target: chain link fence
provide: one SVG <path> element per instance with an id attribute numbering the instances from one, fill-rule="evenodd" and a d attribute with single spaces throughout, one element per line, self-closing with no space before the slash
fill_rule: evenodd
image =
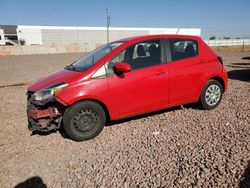
<path id="1" fill-rule="evenodd" d="M 208 45 L 214 49 L 218 50 L 224 50 L 241 51 L 249 51 L 250 49 L 250 39 L 216 39 L 214 40 L 205 40 L 205 41 Z"/>
<path id="2" fill-rule="evenodd" d="M 91 40 L 86 41 L 82 40 L 76 41 L 65 38 L 60 41 L 59 40 L 55 41 L 51 41 L 45 45 L 26 45 L 24 42 L 24 45 L 18 44 L 20 45 L 8 45 L 4 46 L 4 45 L 0 46 L 0 55 L 13 55 L 44 54 L 65 53 L 84 52 L 88 52 L 106 43 L 106 41 L 99 41 Z M 217 51 L 249 51 L 250 53 L 250 39 L 218 39 L 214 40 L 205 40 L 206 43 L 212 48 Z"/>

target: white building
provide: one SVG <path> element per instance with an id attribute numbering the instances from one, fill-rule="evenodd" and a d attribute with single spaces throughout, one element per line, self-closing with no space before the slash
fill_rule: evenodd
<path id="1" fill-rule="evenodd" d="M 95 48 L 107 42 L 107 27 L 79 27 L 57 26 L 28 26 L 24 25 L 10 26 L 0 26 L 0 37 L 1 35 L 0 44 L 2 45 L 6 43 L 7 39 L 9 39 L 17 43 L 21 41 L 25 41 L 25 45 L 47 45 L 45 46 L 80 44 L 87 45 L 91 49 Z M 200 36 L 202 30 L 198 28 L 131 28 L 109 27 L 109 41 L 112 41 L 123 38 L 140 35 L 159 34 L 178 34 L 193 35 Z"/>
<path id="2" fill-rule="evenodd" d="M 4 34 L 4 32 L 1 28 L 0 31 L 0 45 L 5 45 L 6 44 Z"/>

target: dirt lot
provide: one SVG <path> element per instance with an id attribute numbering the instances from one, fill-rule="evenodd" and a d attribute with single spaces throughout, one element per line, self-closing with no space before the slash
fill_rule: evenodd
<path id="1" fill-rule="evenodd" d="M 46 135 L 31 135 L 27 128 L 26 111 L 26 98 L 25 94 L 27 85 L 41 77 L 60 68 L 81 56 L 82 54 L 41 55 L 25 56 L 0 57 L 0 149 L 1 153 L 0 162 L 0 187 L 7 187 L 35 185 L 53 187 L 165 187 L 250 187 L 250 58 L 242 59 L 244 57 L 249 57 L 250 53 L 219 52 L 223 57 L 229 73 L 229 89 L 217 109 L 210 111 L 204 111 L 188 106 L 183 108 L 179 107 L 114 123 L 112 126 L 107 126 L 98 137 L 89 141 L 78 143 L 64 138 L 59 132 Z"/>

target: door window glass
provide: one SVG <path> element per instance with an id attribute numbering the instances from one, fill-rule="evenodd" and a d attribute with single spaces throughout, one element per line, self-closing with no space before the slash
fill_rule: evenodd
<path id="1" fill-rule="evenodd" d="M 170 44 L 171 51 L 172 61 L 176 61 L 177 60 L 188 58 L 196 56 L 198 53 L 198 45 L 197 41 L 193 40 L 181 39 L 171 39 L 169 40 Z"/>
<path id="2" fill-rule="evenodd" d="M 124 62 L 130 64 L 132 69 L 134 70 L 148 67 L 156 65 L 161 64 L 161 53 L 160 40 L 154 40 L 150 41 L 146 41 L 140 42 L 129 47 L 124 50 L 120 53 L 114 58 L 106 64 L 107 72 L 109 73 L 113 72 L 114 64 L 117 62 Z"/>

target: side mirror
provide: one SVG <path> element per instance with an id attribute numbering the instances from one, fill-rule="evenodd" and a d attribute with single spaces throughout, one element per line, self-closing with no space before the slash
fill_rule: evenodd
<path id="1" fill-rule="evenodd" d="M 122 62 L 117 62 L 114 67 L 115 74 L 116 73 L 123 73 L 131 71 L 131 67 L 128 63 Z"/>

